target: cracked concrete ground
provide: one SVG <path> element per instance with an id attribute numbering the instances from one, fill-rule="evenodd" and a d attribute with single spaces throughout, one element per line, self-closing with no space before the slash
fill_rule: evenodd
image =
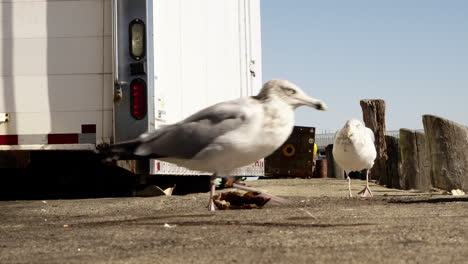
<path id="1" fill-rule="evenodd" d="M 208 193 L 200 193 L 181 196 L 164 196 L 144 198 L 116 198 L 57 200 L 0 201 L 0 263 L 339 263 L 468 263 L 468 196 L 455 197 L 436 193 L 425 193 L 388 189 L 372 184 L 374 199 L 347 198 L 347 184 L 345 180 L 327 179 L 274 179 L 246 182 L 251 186 L 262 189 L 288 199 L 291 203 L 281 206 L 267 205 L 262 209 L 207 212 Z M 355 195 L 364 185 L 365 181 L 353 180 L 352 188 Z"/>

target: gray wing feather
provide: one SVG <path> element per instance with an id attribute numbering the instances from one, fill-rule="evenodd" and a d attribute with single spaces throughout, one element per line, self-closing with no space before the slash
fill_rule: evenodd
<path id="1" fill-rule="evenodd" d="M 182 121 L 172 125 L 165 126 L 153 132 L 146 135 L 141 138 L 141 144 L 135 149 L 135 154 L 141 156 L 158 156 L 190 159 L 211 143 L 218 137 L 226 133 L 239 127 L 246 120 L 246 115 L 242 106 L 237 103 L 231 102 L 222 103 L 209 107 L 198 112 Z"/>

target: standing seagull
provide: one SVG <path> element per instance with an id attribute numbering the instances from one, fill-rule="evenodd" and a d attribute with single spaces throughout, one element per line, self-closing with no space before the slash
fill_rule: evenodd
<path id="1" fill-rule="evenodd" d="M 294 109 L 305 104 L 320 110 L 326 110 L 326 105 L 323 101 L 307 96 L 297 85 L 285 80 L 270 80 L 264 84 L 258 95 L 219 103 L 204 109 L 175 124 L 164 126 L 152 132 L 143 134 L 137 139 L 111 146 L 110 150 L 114 156 L 128 159 L 141 157 L 155 158 L 194 170 L 203 171 L 213 173 L 210 183 L 210 198 L 208 207 L 211 212 L 215 210 L 213 199 L 215 192 L 215 181 L 217 177 L 228 177 L 234 169 L 250 164 L 272 153 L 287 140 L 293 129 L 294 123 Z M 244 189 L 240 185 L 234 184 L 238 189 Z"/>
<path id="2" fill-rule="evenodd" d="M 337 132 L 334 140 L 333 153 L 334 158 L 340 167 L 344 169 L 347 176 L 348 183 L 349 197 L 352 197 L 350 185 L 351 180 L 348 174 L 353 171 L 360 171 L 367 168 L 366 177 L 366 187 L 359 193 L 363 197 L 373 197 L 372 193 L 369 187 L 369 182 L 368 178 L 369 170 L 373 167 L 374 161 L 376 158 L 376 150 L 374 142 L 375 140 L 372 130 L 364 126 L 360 120 L 352 119 L 347 121 L 343 128 Z"/>

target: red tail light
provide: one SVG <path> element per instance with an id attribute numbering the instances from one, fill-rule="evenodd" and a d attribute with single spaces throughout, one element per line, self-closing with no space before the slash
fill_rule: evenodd
<path id="1" fill-rule="evenodd" d="M 130 87 L 130 108 L 132 116 L 136 119 L 139 120 L 143 119 L 146 115 L 147 111 L 147 89 L 146 82 L 142 79 L 136 79 L 131 82 Z"/>

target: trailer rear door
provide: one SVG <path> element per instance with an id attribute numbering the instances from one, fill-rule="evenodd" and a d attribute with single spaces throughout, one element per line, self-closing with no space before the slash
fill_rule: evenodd
<path id="1" fill-rule="evenodd" d="M 111 4 L 109 0 L 82 1 L 56 0 L 28 1 L 20 0 L 0 1 L 0 114 L 8 114 L 10 121 L 0 124 L 0 150 L 23 149 L 69 149 L 94 148 L 96 143 L 109 142 L 112 132 L 111 28 Z"/>
<path id="2" fill-rule="evenodd" d="M 212 0 L 170 1 L 166 0 L 159 0 L 154 2 L 153 14 L 154 24 L 153 38 L 154 44 L 154 126 L 176 122 L 207 106 L 223 101 L 256 94 L 262 86 L 261 63 L 260 6 L 260 0 L 221 1 Z M 153 174 L 203 174 L 187 170 L 168 163 L 156 161 L 153 167 Z M 263 162 L 259 161 L 251 166 L 239 169 L 235 174 L 240 175 L 263 175 Z"/>

